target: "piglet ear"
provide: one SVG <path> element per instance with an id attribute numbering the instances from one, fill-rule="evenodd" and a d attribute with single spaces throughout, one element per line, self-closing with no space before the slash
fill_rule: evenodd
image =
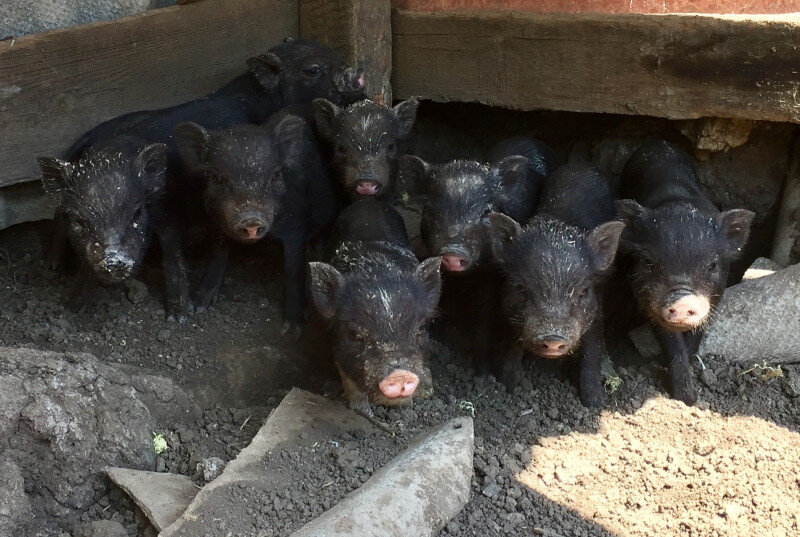
<path id="1" fill-rule="evenodd" d="M 441 292 L 441 278 L 440 269 L 442 257 L 431 257 L 423 261 L 416 267 L 415 272 L 416 277 L 422 282 L 425 290 L 425 306 L 430 315 L 432 314 L 438 304 Z"/>
<path id="2" fill-rule="evenodd" d="M 55 195 L 59 193 L 65 186 L 66 182 L 71 176 L 73 172 L 73 167 L 70 163 L 51 157 L 38 157 L 37 161 L 42 172 L 42 184 L 44 189 L 48 194 Z"/>
<path id="3" fill-rule="evenodd" d="M 621 199 L 614 202 L 617 213 L 617 218 L 622 221 L 628 226 L 636 220 L 644 217 L 648 210 L 635 201 L 630 199 Z"/>
<path id="4" fill-rule="evenodd" d="M 587 236 L 587 242 L 593 258 L 594 264 L 598 271 L 605 271 L 609 269 L 613 263 L 619 244 L 620 237 L 625 225 L 622 221 L 611 221 L 600 225 L 593 229 Z"/>
<path id="5" fill-rule="evenodd" d="M 314 119 L 318 130 L 323 137 L 329 140 L 333 139 L 335 132 L 335 125 L 341 110 L 337 105 L 323 98 L 318 98 L 313 100 Z"/>
<path id="6" fill-rule="evenodd" d="M 396 105 L 392 110 L 397 120 L 398 124 L 397 136 L 400 138 L 406 138 L 410 133 L 415 121 L 419 103 L 418 99 L 413 97 Z"/>
<path id="7" fill-rule="evenodd" d="M 328 264 L 320 262 L 310 262 L 309 265 L 310 282 L 312 299 L 321 316 L 326 319 L 330 319 L 334 316 L 336 309 L 336 300 L 339 289 L 342 287 L 344 279 L 340 272 L 332 266 Z"/>
<path id="8" fill-rule="evenodd" d="M 513 191 L 527 180 L 527 172 L 529 159 L 520 155 L 512 155 L 506 157 L 501 160 L 491 169 L 490 173 L 496 174 L 499 180 L 500 184 L 504 189 Z"/>
<path id="9" fill-rule="evenodd" d="M 425 160 L 413 155 L 402 155 L 398 161 L 398 184 L 397 188 L 400 193 L 406 193 L 412 195 L 420 195 L 425 194 L 430 191 L 431 175 L 431 167 Z"/>
<path id="10" fill-rule="evenodd" d="M 285 163 L 290 167 L 298 166 L 302 164 L 304 152 L 304 148 L 306 141 L 313 138 L 313 134 L 303 118 L 291 114 L 286 116 L 275 126 L 274 135 L 281 148 Z"/>
<path id="11" fill-rule="evenodd" d="M 278 87 L 280 80 L 282 68 L 282 61 L 277 55 L 267 52 L 258 56 L 249 58 L 246 61 L 248 68 L 259 84 L 265 91 L 272 92 Z"/>
<path id="12" fill-rule="evenodd" d="M 134 159 L 134 168 L 135 172 L 148 190 L 153 191 L 160 190 L 164 185 L 166 174 L 167 159 L 166 152 L 166 144 L 160 143 L 145 146 Z"/>
<path id="13" fill-rule="evenodd" d="M 521 226 L 515 220 L 504 214 L 497 212 L 492 212 L 484 217 L 482 221 L 488 235 L 494 257 L 500 262 L 504 261 L 507 247 L 517 238 L 522 231 Z"/>
<path id="14" fill-rule="evenodd" d="M 743 209 L 733 209 L 728 211 L 723 212 L 718 215 L 719 230 L 726 243 L 726 257 L 733 259 L 738 257 L 747 242 L 755 215 L 755 213 L 751 211 Z"/>
<path id="15" fill-rule="evenodd" d="M 199 125 L 191 122 L 177 124 L 173 131 L 173 136 L 180 154 L 186 166 L 192 173 L 202 169 L 207 163 L 209 154 L 212 147 L 211 133 Z"/>

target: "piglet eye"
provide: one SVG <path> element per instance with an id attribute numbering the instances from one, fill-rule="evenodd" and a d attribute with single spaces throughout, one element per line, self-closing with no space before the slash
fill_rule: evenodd
<path id="1" fill-rule="evenodd" d="M 716 271 L 718 267 L 718 263 L 715 261 L 716 262 L 711 262 L 708 266 L 708 272 L 712 272 L 712 273 Z"/>
<path id="2" fill-rule="evenodd" d="M 579 293 L 579 297 L 580 299 L 584 299 L 589 295 L 589 291 L 590 291 L 589 287 L 585 287 L 581 289 Z"/>
<path id="3" fill-rule="evenodd" d="M 490 207 L 486 207 L 483 212 L 482 215 L 484 217 L 488 215 L 492 212 L 492 208 Z"/>
<path id="4" fill-rule="evenodd" d="M 345 154 L 347 149 L 345 145 L 341 144 L 336 144 L 334 149 L 337 155 L 341 156 Z"/>
<path id="5" fill-rule="evenodd" d="M 396 153 L 397 147 L 395 143 L 389 143 L 386 147 L 386 149 L 387 153 L 392 154 Z"/>
<path id="6" fill-rule="evenodd" d="M 271 177 L 271 181 L 276 181 L 281 179 L 283 175 L 281 168 L 277 168 L 272 172 Z"/>
<path id="7" fill-rule="evenodd" d="M 316 65 L 313 65 L 303 69 L 303 73 L 307 76 L 311 77 L 315 77 L 319 75 L 322 71 L 320 67 Z"/>

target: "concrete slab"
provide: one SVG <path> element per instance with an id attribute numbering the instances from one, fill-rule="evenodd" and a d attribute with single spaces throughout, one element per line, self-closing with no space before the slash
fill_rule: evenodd
<path id="1" fill-rule="evenodd" d="M 130 496 L 156 529 L 160 531 L 172 524 L 185 511 L 200 489 L 186 476 L 177 474 L 143 471 L 120 468 L 108 467 L 104 469 L 111 481 Z"/>
<path id="2" fill-rule="evenodd" d="M 800 282 L 800 264 L 796 264 L 769 275 L 744 281 L 727 289 L 701 342 L 699 353 L 702 357 L 707 354 L 720 355 L 731 361 L 747 363 L 759 363 L 765 360 L 772 364 L 800 362 Z"/>
<path id="3" fill-rule="evenodd" d="M 207 535 L 210 528 L 220 528 L 226 521 L 219 517 L 226 517 L 233 521 L 247 516 L 248 503 L 242 500 L 242 487 L 252 490 L 261 488 L 269 489 L 277 475 L 264 465 L 264 460 L 273 450 L 305 445 L 309 446 L 348 432 L 375 430 L 374 426 L 366 419 L 345 407 L 343 403 L 335 402 L 295 387 L 271 414 L 251 443 L 225 469 L 221 475 L 201 490 L 180 518 L 160 533 L 160 537 Z"/>
<path id="4" fill-rule="evenodd" d="M 291 537 L 410 537 L 424 537 L 434 535 L 463 508 L 468 500 L 473 469 L 473 423 L 471 418 L 464 417 L 452 420 L 430 432 L 376 473 L 365 483 L 319 517 L 293 533 Z"/>

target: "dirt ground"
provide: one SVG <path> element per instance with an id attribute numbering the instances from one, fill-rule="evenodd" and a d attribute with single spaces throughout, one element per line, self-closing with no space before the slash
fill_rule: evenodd
<path id="1" fill-rule="evenodd" d="M 692 409 L 665 396 L 663 368 L 639 360 L 624 341 L 613 346 L 612 355 L 620 382 L 603 411 L 588 411 L 580 405 L 575 386 L 558 365 L 531 360 L 520 389 L 512 395 L 490 378 L 476 378 L 466 360 L 436 341 L 431 352 L 436 393 L 408 409 L 378 409 L 375 417 L 396 434 L 331 439 L 330 443 L 302 452 L 274 454 L 286 463 L 283 487 L 270 492 L 253 508 L 251 525 L 236 530 L 242 535 L 286 536 L 359 485 L 407 444 L 412 435 L 449 417 L 475 413 L 475 473 L 468 507 L 442 530 L 441 536 L 533 535 L 556 536 L 694 536 L 735 535 L 788 536 L 800 534 L 800 370 L 785 365 L 781 376 L 765 379 L 762 372 L 713 360 L 696 364 L 702 400 Z M 213 456 L 229 461 L 244 447 L 268 414 L 292 385 L 339 397 L 339 384 L 329 370 L 318 368 L 297 343 L 280 338 L 280 277 L 275 248 L 244 250 L 234 256 L 218 306 L 184 326 L 164 322 L 157 265 L 143 274 L 149 288 L 104 289 L 92 308 L 76 313 L 65 307 L 69 277 L 49 271 L 40 260 L 47 224 L 32 224 L 5 230 L 0 236 L 0 344 L 52 350 L 90 352 L 116 368 L 168 376 L 185 389 L 200 408 L 199 418 L 159 419 L 158 428 L 171 446 L 157 461 L 158 470 L 182 473 L 203 480 L 196 463 Z M 121 522 L 132 536 L 144 534 L 145 525 L 118 490 L 97 490 L 95 506 L 78 515 L 83 521 L 107 518 Z"/>

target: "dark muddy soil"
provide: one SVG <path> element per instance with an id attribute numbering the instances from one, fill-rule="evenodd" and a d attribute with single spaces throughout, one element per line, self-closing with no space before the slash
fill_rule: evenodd
<path id="1" fill-rule="evenodd" d="M 625 342 L 617 342 L 612 353 L 620 383 L 603 411 L 588 411 L 580 405 L 575 387 L 558 364 L 531 360 L 520 389 L 512 395 L 492 379 L 475 377 L 465 358 L 452 353 L 444 343 L 433 343 L 432 364 L 436 394 L 406 409 L 376 409 L 376 418 L 396 434 L 338 438 L 305 454 L 283 454 L 288 472 L 285 488 L 268 494 L 253 509 L 253 523 L 243 535 L 287 535 L 363 482 L 420 431 L 455 415 L 475 414 L 475 473 L 468 507 L 441 532 L 442 536 L 533 535 L 559 536 L 798 535 L 800 531 L 800 411 L 800 371 L 788 365 L 774 378 L 717 360 L 695 362 L 702 399 L 694 409 L 665 397 L 663 369 L 638 359 Z M 159 298 L 159 271 L 155 265 L 143 275 L 147 288 L 103 289 L 93 306 L 75 314 L 65 306 L 69 277 L 46 270 L 40 254 L 47 225 L 15 227 L 0 234 L 0 344 L 53 350 L 89 352 L 117 367 L 167 376 L 183 387 L 201 408 L 201 418 L 158 423 L 170 447 L 158 460 L 158 470 L 187 474 L 202 482 L 197 464 L 208 457 L 233 459 L 292 385 L 339 397 L 336 378 L 303 354 L 299 344 L 281 337 L 279 256 L 274 248 L 239 252 L 234 258 L 217 306 L 183 326 L 165 322 Z M 132 535 L 145 535 L 145 525 L 118 491 L 97 490 L 97 503 L 80 517 L 84 520 L 108 518 L 121 522 Z"/>

